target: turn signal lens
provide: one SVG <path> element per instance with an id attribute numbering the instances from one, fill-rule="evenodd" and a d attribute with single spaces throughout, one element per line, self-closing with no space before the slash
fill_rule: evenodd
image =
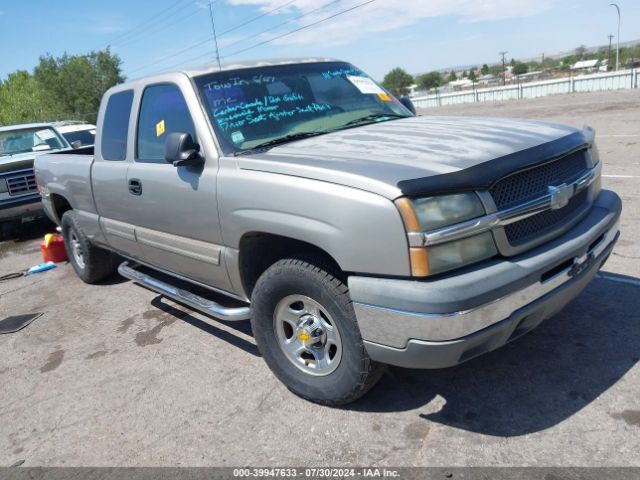
<path id="1" fill-rule="evenodd" d="M 411 272 L 412 276 L 421 277 L 429 275 L 429 262 L 428 255 L 426 247 L 410 247 L 410 254 Z"/>
<path id="2" fill-rule="evenodd" d="M 405 197 L 396 200 L 395 203 L 400 213 L 407 232 L 420 232 L 421 228 L 411 200 Z"/>
<path id="3" fill-rule="evenodd" d="M 395 203 L 400 213 L 407 233 L 427 232 L 452 225 L 485 215 L 485 211 L 478 195 L 474 191 L 465 193 L 427 197 L 414 199 L 404 198 L 397 199 Z M 472 237 L 430 246 L 410 246 L 409 251 L 411 275 L 417 277 L 423 277 L 444 272 L 461 267 L 495 256 L 498 252 L 491 232 L 486 232 Z"/>

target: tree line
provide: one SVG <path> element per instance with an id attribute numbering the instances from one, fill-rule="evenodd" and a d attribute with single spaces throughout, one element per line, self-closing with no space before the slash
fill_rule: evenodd
<path id="1" fill-rule="evenodd" d="M 9 74 L 5 80 L 0 80 L 0 125 L 6 125 L 35 122 L 46 122 L 60 120 L 79 120 L 95 123 L 99 106 L 102 96 L 107 89 L 125 80 L 121 70 L 122 60 L 108 49 L 93 51 L 85 55 L 71 55 L 65 54 L 56 58 L 49 54 L 40 57 L 38 64 L 31 73 L 25 70 L 20 70 Z"/>

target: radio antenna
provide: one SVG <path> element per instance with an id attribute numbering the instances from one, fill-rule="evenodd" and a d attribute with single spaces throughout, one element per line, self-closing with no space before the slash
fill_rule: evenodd
<path id="1" fill-rule="evenodd" d="M 210 18 L 213 36 L 214 42 L 216 59 L 219 69 L 220 71 L 221 69 L 221 65 L 218 44 L 217 37 L 214 20 L 212 0 L 209 0 L 209 8 Z"/>

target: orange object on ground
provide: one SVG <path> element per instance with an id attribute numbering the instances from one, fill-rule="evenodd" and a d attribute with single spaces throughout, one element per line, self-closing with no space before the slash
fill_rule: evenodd
<path id="1" fill-rule="evenodd" d="M 65 249 L 63 237 L 61 235 L 53 234 L 47 234 L 44 241 L 41 242 L 40 247 L 43 257 L 43 261 L 46 262 L 51 261 L 55 263 L 63 262 L 69 260 Z"/>

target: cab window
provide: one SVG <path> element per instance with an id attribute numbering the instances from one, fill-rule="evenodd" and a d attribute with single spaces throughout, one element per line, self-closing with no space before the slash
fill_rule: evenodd
<path id="1" fill-rule="evenodd" d="M 185 100 L 181 92 L 177 86 L 172 84 L 160 84 L 147 87 L 144 91 L 141 102 L 137 130 L 136 162 L 164 163 L 165 144 L 168 134 L 175 132 L 189 133 L 196 142 L 195 128 Z"/>
<path id="2" fill-rule="evenodd" d="M 125 160 L 127 149 L 127 136 L 130 116 L 133 98 L 133 90 L 128 90 L 112 94 L 108 100 L 102 128 L 101 151 L 103 159 L 107 160 L 118 161 Z"/>

